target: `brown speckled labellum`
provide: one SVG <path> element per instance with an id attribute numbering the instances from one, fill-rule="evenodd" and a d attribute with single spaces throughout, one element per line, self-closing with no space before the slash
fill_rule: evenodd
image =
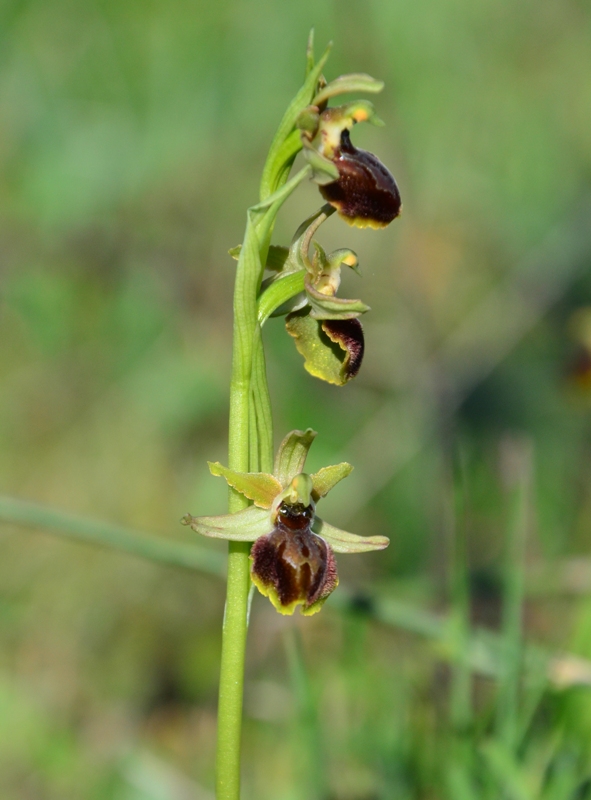
<path id="1" fill-rule="evenodd" d="M 358 149 L 351 143 L 349 131 L 345 129 L 341 133 L 341 143 L 332 160 L 339 172 L 339 180 L 318 187 L 322 195 L 338 212 L 347 222 L 358 227 L 384 228 L 399 215 L 402 207 L 400 195 L 396 182 L 390 172 L 372 153 Z"/>
<path id="2" fill-rule="evenodd" d="M 292 614 L 296 605 L 301 604 L 303 615 L 310 615 L 318 611 L 326 598 L 338 586 L 338 574 L 333 552 L 325 540 L 312 532 L 310 527 L 314 519 L 313 507 L 300 504 L 290 504 L 283 502 L 278 509 L 276 526 L 270 534 L 258 538 L 253 545 L 251 552 L 252 566 L 251 573 L 253 581 L 262 594 L 267 595 L 277 610 L 284 614 Z"/>

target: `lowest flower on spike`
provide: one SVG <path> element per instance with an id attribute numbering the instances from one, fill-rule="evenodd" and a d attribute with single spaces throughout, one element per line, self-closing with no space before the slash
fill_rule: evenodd
<path id="1" fill-rule="evenodd" d="M 186 516 L 183 521 L 197 532 L 210 537 L 254 543 L 251 552 L 251 577 L 260 592 L 268 598 L 281 614 L 292 614 L 299 604 L 303 614 L 310 615 L 318 611 L 326 599 L 339 583 L 334 553 L 359 553 L 388 547 L 389 541 L 385 536 L 362 537 L 339 529 L 329 524 L 316 515 L 316 503 L 353 469 L 346 463 L 326 467 L 311 475 L 303 472 L 307 455 L 316 433 L 309 429 L 289 433 L 282 442 L 276 457 L 274 473 L 243 473 L 230 470 L 217 463 L 210 464 L 211 474 L 224 477 L 229 485 L 253 502 L 251 506 L 234 514 L 209 517 Z"/>

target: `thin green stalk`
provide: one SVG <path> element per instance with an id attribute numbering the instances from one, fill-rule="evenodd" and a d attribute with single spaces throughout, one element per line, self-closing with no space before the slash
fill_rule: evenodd
<path id="1" fill-rule="evenodd" d="M 216 795 L 219 800 L 240 800 L 240 779 L 241 731 L 248 600 L 250 586 L 249 563 L 250 543 L 229 542 L 227 593 L 223 627 L 218 713 L 216 768 Z M 259 249 L 254 227 L 249 215 L 247 219 L 246 233 L 238 264 L 234 297 L 234 341 L 230 403 L 229 442 L 229 465 L 231 469 L 247 472 L 250 467 L 251 435 L 256 435 L 256 431 L 252 431 L 250 394 L 253 347 L 253 333 L 257 324 L 256 313 Z M 246 498 L 231 489 L 229 499 L 229 512 L 239 511 L 248 504 Z"/>
<path id="2" fill-rule="evenodd" d="M 264 201 L 249 209 L 244 240 L 240 252 L 235 280 L 232 376 L 230 392 L 229 447 L 229 468 L 247 473 L 253 466 L 270 470 L 272 466 L 273 448 L 270 403 L 259 324 L 257 319 L 258 297 L 271 232 L 276 214 L 285 200 L 311 171 L 305 166 L 298 174 Z M 219 692 L 216 767 L 216 800 L 240 800 L 240 751 L 245 657 L 250 583 L 249 543 L 229 542 L 227 595 L 222 635 L 222 649 Z M 245 497 L 231 489 L 229 499 L 229 512 L 234 513 L 249 505 Z"/>

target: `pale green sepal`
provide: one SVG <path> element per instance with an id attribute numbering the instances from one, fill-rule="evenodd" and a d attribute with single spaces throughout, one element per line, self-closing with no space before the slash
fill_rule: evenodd
<path id="1" fill-rule="evenodd" d="M 296 312 L 286 317 L 286 331 L 293 337 L 298 351 L 304 358 L 304 367 L 313 376 L 335 385 L 341 386 L 347 383 L 350 378 L 348 374 L 348 352 L 330 339 L 323 330 L 320 321 L 313 318 L 308 313 Z"/>
<path id="2" fill-rule="evenodd" d="M 254 502 L 256 506 L 266 509 L 270 508 L 275 497 L 283 488 L 272 474 L 264 473 L 250 473 L 238 472 L 225 467 L 218 462 L 208 462 L 211 474 L 215 476 L 224 477 L 228 484 L 246 497 Z"/>
<path id="3" fill-rule="evenodd" d="M 304 467 L 307 455 L 313 441 L 317 434 L 313 429 L 309 428 L 306 431 L 296 430 L 290 432 L 283 440 L 278 450 L 275 461 L 274 474 L 281 484 L 283 488 L 287 488 L 295 476 L 303 472 Z"/>
<path id="4" fill-rule="evenodd" d="M 242 247 L 242 245 L 241 244 L 238 245 L 228 250 L 228 254 L 234 259 L 238 261 Z"/>
<path id="5" fill-rule="evenodd" d="M 308 163 L 312 169 L 312 178 L 317 184 L 322 185 L 332 183 L 338 179 L 339 175 L 338 169 L 332 161 L 321 154 L 305 140 L 303 140 L 303 153 Z"/>
<path id="6" fill-rule="evenodd" d="M 345 462 L 339 464 L 322 468 L 318 472 L 311 475 L 312 483 L 312 498 L 316 501 L 325 496 L 339 482 L 350 474 L 353 469 L 352 465 Z"/>
<path id="7" fill-rule="evenodd" d="M 312 527 L 313 532 L 322 537 L 330 545 L 334 552 L 342 554 L 352 554 L 385 549 L 390 543 L 388 538 L 384 536 L 377 536 L 363 537 L 337 528 L 316 517 Z"/>
<path id="8" fill-rule="evenodd" d="M 313 105 L 319 105 L 333 97 L 346 93 L 359 92 L 378 93 L 382 91 L 384 87 L 384 82 L 375 79 L 368 74 L 360 73 L 354 73 L 340 76 L 329 83 L 316 94 L 313 101 Z"/>
<path id="9" fill-rule="evenodd" d="M 287 137 L 275 153 L 272 164 L 269 165 L 269 172 L 275 175 L 274 185 L 277 189 L 283 184 L 292 166 L 296 156 L 302 148 L 301 138 L 299 135 L 299 129 L 294 129 Z"/>
<path id="10" fill-rule="evenodd" d="M 360 300 L 340 298 L 335 296 L 327 295 L 317 291 L 307 280 L 306 283 L 306 292 L 309 305 L 311 309 L 310 316 L 317 320 L 330 319 L 340 320 L 356 318 L 371 309 L 367 305 Z"/>
<path id="11" fill-rule="evenodd" d="M 188 514 L 182 519 L 182 523 L 189 526 L 198 533 L 208 537 L 235 541 L 252 542 L 262 536 L 271 532 L 272 527 L 268 510 L 262 509 L 255 506 L 251 506 L 233 514 L 213 516 L 194 517 Z"/>

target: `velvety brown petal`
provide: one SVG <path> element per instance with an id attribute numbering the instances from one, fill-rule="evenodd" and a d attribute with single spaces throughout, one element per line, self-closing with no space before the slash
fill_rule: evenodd
<path id="1" fill-rule="evenodd" d="M 251 551 L 252 566 L 251 573 L 253 581 L 262 594 L 268 597 L 279 612 L 285 614 L 292 614 L 298 604 L 302 605 L 302 614 L 309 615 L 318 611 L 326 598 L 339 585 L 336 564 L 332 550 L 322 538 L 311 531 L 310 526 L 314 519 L 313 509 L 299 504 L 292 505 L 285 503 L 279 508 L 276 527 L 270 534 L 260 537 L 254 544 Z"/>
<path id="2" fill-rule="evenodd" d="M 335 154 L 333 161 L 337 168 L 340 176 L 338 180 L 318 187 L 322 195 L 339 213 L 349 223 L 358 227 L 383 228 L 399 215 L 402 207 L 400 195 L 397 185 L 392 175 L 376 156 L 371 153 L 356 148 L 351 142 L 348 129 L 341 132 L 341 145 Z"/>
<path id="3" fill-rule="evenodd" d="M 321 323 L 322 328 L 331 341 L 337 344 L 344 351 L 345 357 L 343 365 L 347 380 L 356 376 L 359 371 L 363 359 L 364 349 L 364 338 L 362 326 L 358 319 L 350 319 L 348 320 L 323 320 Z"/>

